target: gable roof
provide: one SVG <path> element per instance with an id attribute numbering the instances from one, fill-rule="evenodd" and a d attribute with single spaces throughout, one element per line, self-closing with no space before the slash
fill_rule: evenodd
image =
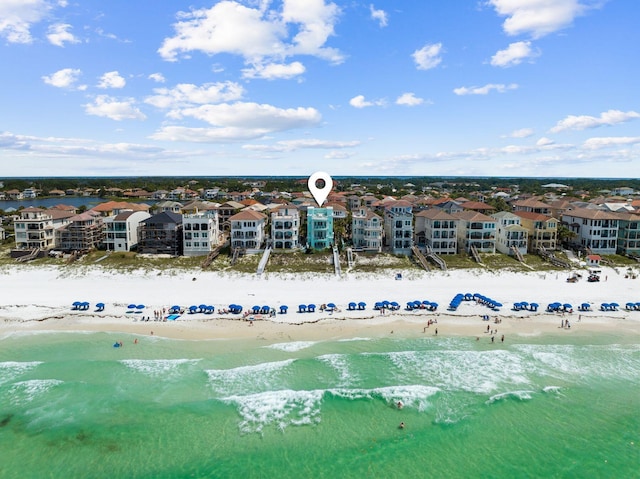
<path id="1" fill-rule="evenodd" d="M 229 218 L 230 221 L 240 221 L 247 220 L 258 221 L 266 219 L 265 215 L 259 212 L 252 210 L 244 210 L 234 215 Z"/>
<path id="2" fill-rule="evenodd" d="M 182 214 L 176 213 L 169 211 L 163 211 L 152 216 L 142 221 L 141 223 L 148 224 L 154 224 L 158 223 L 169 224 L 174 224 L 178 225 L 182 224 Z"/>

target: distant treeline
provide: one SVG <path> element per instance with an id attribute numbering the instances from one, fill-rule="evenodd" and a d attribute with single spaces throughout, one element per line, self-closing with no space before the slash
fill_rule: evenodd
<path id="1" fill-rule="evenodd" d="M 345 177 L 335 176 L 334 191 L 349 191 L 355 184 L 375 194 L 405 194 L 409 192 L 420 193 L 425 190 L 432 190 L 449 193 L 462 194 L 475 191 L 487 191 L 496 188 L 509 188 L 517 187 L 517 191 L 524 193 L 541 194 L 550 190 L 541 186 L 552 183 L 563 184 L 572 188 L 566 194 L 579 191 L 589 192 L 589 196 L 599 196 L 603 191 L 621 187 L 628 187 L 640 192 L 640 179 L 554 178 L 445 177 Z M 166 190 L 170 191 L 179 187 L 186 187 L 194 190 L 216 188 L 228 191 L 244 191 L 251 188 L 251 183 L 264 182 L 264 186 L 260 185 L 262 191 L 301 191 L 306 189 L 306 177 L 57 177 L 55 178 L 10 178 L 0 179 L 3 184 L 2 190 L 34 188 L 41 190 L 43 194 L 54 189 L 62 190 L 91 188 L 103 190 L 109 188 L 132 189 L 139 188 L 148 191 Z"/>

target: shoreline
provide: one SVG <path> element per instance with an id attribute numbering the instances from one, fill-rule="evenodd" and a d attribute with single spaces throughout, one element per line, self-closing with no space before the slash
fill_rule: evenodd
<path id="1" fill-rule="evenodd" d="M 624 334 L 637 338 L 640 334 L 640 310 L 624 310 L 626 302 L 640 302 L 640 279 L 629 279 L 613 268 L 602 268 L 604 281 L 597 283 L 567 283 L 570 272 L 546 273 L 538 272 L 526 273 L 471 271 L 460 270 L 403 274 L 403 280 L 395 280 L 395 274 L 346 275 L 340 279 L 329 275 L 305 274 L 233 275 L 199 271 L 142 271 L 124 274 L 92 267 L 70 275 L 64 268 L 52 267 L 33 269 L 12 267 L 3 269 L 0 281 L 4 301 L 0 306 L 0 337 L 4 338 L 11 334 L 43 331 L 79 331 L 125 333 L 147 336 L 153 331 L 156 336 L 179 339 L 255 339 L 267 341 L 298 341 L 351 339 L 355 337 L 413 337 L 434 336 L 437 327 L 439 336 L 468 336 L 490 341 L 485 328 L 498 330 L 495 340 L 499 342 L 503 333 L 507 338 L 561 334 Z M 231 304 L 240 304 L 245 311 L 255 305 L 267 305 L 279 312 L 279 306 L 288 305 L 288 313 L 253 321 L 243 320 L 243 316 L 217 313 Z M 177 321 L 154 321 L 154 312 L 175 304 L 186 310 L 190 305 L 211 304 L 216 308 L 214 314 L 184 312 Z M 504 304 L 497 312 L 473 301 L 463 301 L 457 311 L 446 310 L 456 293 L 481 293 Z M 591 306 L 591 312 L 547 313 L 546 305 L 553 302 L 570 303 L 574 308 L 587 301 Z M 298 313 L 299 304 L 326 304 L 334 302 L 341 311 L 329 312 Z M 420 310 L 411 312 L 403 309 L 407 301 L 427 300 L 439 303 L 437 311 Z M 398 302 L 401 309 L 381 314 L 373 309 L 374 302 L 385 300 Z M 512 310 L 514 302 L 538 302 L 538 312 Z M 92 306 L 86 311 L 70 310 L 73 301 L 88 301 Z M 347 311 L 348 302 L 367 302 L 366 311 Z M 599 311 L 600 304 L 615 301 L 621 305 L 617 311 Z M 129 304 L 144 304 L 139 313 L 130 312 Z M 106 305 L 103 313 L 92 310 L 99 301 Z M 560 329 L 560 321 L 570 320 L 571 329 Z M 439 321 L 426 328 L 428 320 Z M 481 320 L 488 315 L 490 321 Z"/>

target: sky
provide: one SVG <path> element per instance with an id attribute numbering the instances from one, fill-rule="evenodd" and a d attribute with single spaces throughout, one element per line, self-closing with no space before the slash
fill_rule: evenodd
<path id="1" fill-rule="evenodd" d="M 323 0 L 194 0 L 190 2 L 135 0 L 0 0 L 0 177 L 59 176 L 304 176 L 320 170 L 335 176 L 464 176 L 640 178 L 640 2 L 634 0 Z"/>

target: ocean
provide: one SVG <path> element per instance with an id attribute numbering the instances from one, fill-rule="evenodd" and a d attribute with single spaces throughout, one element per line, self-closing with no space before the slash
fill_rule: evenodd
<path id="1" fill-rule="evenodd" d="M 106 333 L 49 333 L 13 334 L 0 339 L 0 478 L 359 478 L 370 477 L 393 478 L 629 478 L 640 477 L 640 346 L 635 338 L 612 335 L 513 337 L 504 343 L 491 344 L 488 339 L 437 337 L 371 339 L 366 337 L 343 341 L 279 342 L 221 340 L 191 341 Z M 124 347 L 112 347 L 121 340 Z"/>

